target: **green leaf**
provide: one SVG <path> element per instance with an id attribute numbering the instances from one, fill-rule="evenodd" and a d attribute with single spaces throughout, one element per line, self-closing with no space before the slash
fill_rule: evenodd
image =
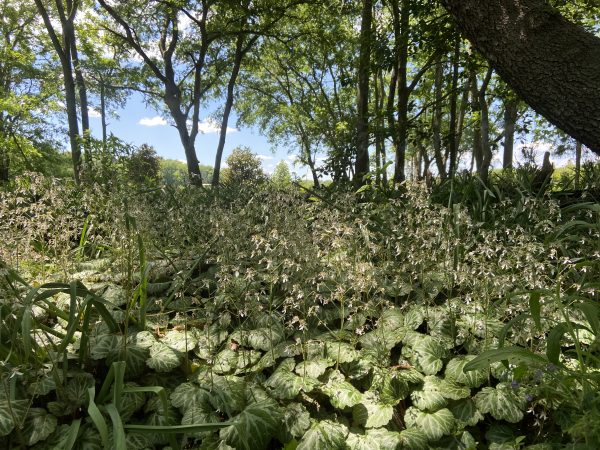
<path id="1" fill-rule="evenodd" d="M 420 390 L 415 390 L 410 394 L 412 402 L 420 411 L 436 411 L 447 405 L 447 400 L 440 391 L 440 384 L 441 380 L 434 376 L 426 376 L 423 385 Z"/>
<path id="2" fill-rule="evenodd" d="M 404 377 L 404 370 L 394 371 L 384 368 L 373 367 L 371 384 L 369 390 L 378 392 L 381 400 L 385 403 L 395 405 L 408 396 L 412 389 L 412 379 L 408 376 Z M 422 376 L 417 379 L 417 383 L 421 380 Z"/>
<path id="3" fill-rule="evenodd" d="M 27 436 L 27 441 L 28 445 L 33 445 L 38 442 L 44 440 L 53 433 L 57 426 L 57 418 L 50 414 L 48 414 L 46 410 L 41 408 L 31 408 L 28 413 L 23 428 L 23 432 L 24 436 Z"/>
<path id="4" fill-rule="evenodd" d="M 214 375 L 211 385 L 203 386 L 210 390 L 209 400 L 212 406 L 218 411 L 226 413 L 230 417 L 245 408 L 247 402 L 246 397 L 247 385 L 245 381 L 241 378 L 233 376 L 219 377 Z"/>
<path id="5" fill-rule="evenodd" d="M 403 328 L 392 330 L 376 328 L 375 330 L 366 333 L 359 338 L 359 341 L 362 347 L 366 349 L 372 349 L 384 352 L 388 352 L 404 339 L 406 332 L 407 331 Z"/>
<path id="6" fill-rule="evenodd" d="M 161 342 L 155 342 L 150 349 L 150 357 L 146 362 L 147 366 L 159 372 L 168 372 L 180 366 L 181 361 L 181 355 L 180 353 Z"/>
<path id="7" fill-rule="evenodd" d="M 577 303 L 571 306 L 577 309 L 581 310 L 584 314 L 587 321 L 593 333 L 596 335 L 600 334 L 600 308 L 597 303 L 589 302 L 580 302 L 582 303 Z"/>
<path id="8" fill-rule="evenodd" d="M 420 390 L 414 390 L 411 394 L 411 398 L 415 406 L 421 410 L 426 411 L 435 411 L 447 405 L 447 399 L 457 400 L 471 396 L 468 388 L 460 386 L 450 381 L 439 378 L 435 376 L 426 376 L 423 381 L 423 385 Z"/>
<path id="9" fill-rule="evenodd" d="M 44 375 L 41 379 L 28 385 L 27 390 L 28 394 L 32 396 L 43 396 L 48 394 L 56 389 L 56 384 L 55 379 L 52 373 Z M 60 378 L 59 371 L 56 375 Z"/>
<path id="10" fill-rule="evenodd" d="M 574 323 L 562 322 L 555 326 L 549 333 L 547 339 L 547 345 L 546 354 L 549 361 L 555 364 L 559 364 L 561 349 L 561 342 L 565 333 L 568 333 L 572 329 L 584 329 L 586 328 L 582 325 Z"/>
<path id="11" fill-rule="evenodd" d="M 477 408 L 474 402 L 469 398 L 450 403 L 449 409 L 453 414 L 460 426 L 462 423 L 462 428 L 469 426 L 474 426 L 480 421 L 484 418 L 480 411 Z"/>
<path id="12" fill-rule="evenodd" d="M 273 323 L 270 327 L 265 327 L 247 331 L 237 330 L 229 336 L 229 339 L 245 347 L 249 347 L 257 350 L 268 351 L 280 343 L 285 339 L 285 328 L 280 324 Z"/>
<path id="13" fill-rule="evenodd" d="M 382 329 L 389 330 L 389 331 L 398 329 L 403 327 L 405 323 L 405 318 L 403 314 L 399 309 L 395 308 L 387 308 L 381 314 L 377 323 L 377 327 Z"/>
<path id="14" fill-rule="evenodd" d="M 316 420 L 311 427 L 304 435 L 298 445 L 297 450 L 314 450 L 318 449 L 337 450 L 347 450 L 346 439 L 348 435 L 348 428 L 342 424 L 328 420 L 317 422 Z"/>
<path id="15" fill-rule="evenodd" d="M 468 371 L 464 371 L 464 367 L 477 357 L 473 355 L 461 355 L 449 361 L 446 367 L 445 374 L 446 379 L 465 385 L 471 388 L 478 388 L 487 380 L 487 372 L 485 369 L 481 368 Z"/>
<path id="16" fill-rule="evenodd" d="M 233 447 L 239 450 L 258 450 L 266 448 L 269 442 L 281 426 L 283 421 L 283 414 L 277 404 L 272 400 L 262 400 L 262 401 L 250 404 L 239 414 L 230 420 L 230 426 L 220 431 L 220 438 L 224 440 Z"/>
<path id="17" fill-rule="evenodd" d="M 315 379 L 319 377 L 324 374 L 327 368 L 335 364 L 335 362 L 328 359 L 321 358 L 317 359 L 306 360 L 301 362 L 296 365 L 295 370 L 296 374 L 300 376 L 307 376 Z"/>
<path id="18" fill-rule="evenodd" d="M 400 448 L 409 450 L 427 450 L 428 448 L 427 441 L 428 443 L 428 438 L 424 431 L 419 428 L 414 427 L 408 428 L 400 432 L 400 440 L 401 444 Z"/>
<path id="19" fill-rule="evenodd" d="M 347 445 L 350 450 L 379 450 L 380 447 L 377 441 L 370 436 L 350 432 L 347 437 Z"/>
<path id="20" fill-rule="evenodd" d="M 335 408 L 342 409 L 354 406 L 362 400 L 362 394 L 353 385 L 346 381 L 344 375 L 340 372 L 336 370 L 332 370 L 327 376 L 325 383 L 319 388 L 323 393 L 328 396 L 331 403 Z"/>
<path id="21" fill-rule="evenodd" d="M 296 397 L 300 391 L 309 392 L 313 390 L 320 382 L 310 377 L 303 377 L 296 375 L 293 371 L 295 364 L 293 359 L 285 359 L 266 382 L 265 385 L 271 389 L 274 396 L 281 399 L 292 399 Z"/>
<path id="22" fill-rule="evenodd" d="M 523 414 L 522 410 L 523 400 L 519 398 L 510 385 L 506 383 L 499 383 L 496 388 L 488 387 L 483 388 L 473 399 L 479 411 L 484 414 L 489 412 L 496 420 L 504 420 L 511 423 L 517 423 L 523 419 Z"/>
<path id="23" fill-rule="evenodd" d="M 173 329 L 167 331 L 165 335 L 160 339 L 161 342 L 176 351 L 182 353 L 186 353 L 192 350 L 197 346 L 198 340 L 195 333 L 191 333 L 186 331 L 181 331 Z"/>
<path id="24" fill-rule="evenodd" d="M 237 368 L 238 362 L 238 353 L 234 351 L 229 348 L 226 348 L 217 354 L 214 358 L 212 367 L 214 372 L 218 374 L 225 374 L 230 372 Z"/>
<path id="25" fill-rule="evenodd" d="M 541 356 L 521 347 L 505 347 L 496 349 L 486 350 L 464 366 L 463 371 L 465 372 L 482 369 L 488 369 L 493 362 L 508 360 L 517 364 L 522 363 L 536 366 L 542 364 L 546 364 L 547 360 Z"/>
<path id="26" fill-rule="evenodd" d="M 418 306 L 414 306 L 407 311 L 404 315 L 404 326 L 412 330 L 416 330 L 423 322 L 424 318 L 423 309 Z"/>
<path id="27" fill-rule="evenodd" d="M 237 364 L 237 368 L 234 374 L 241 374 L 249 372 L 252 372 L 256 370 L 255 366 L 260 360 L 262 356 L 262 352 L 255 350 L 249 349 L 237 349 L 238 357 Z"/>
<path id="28" fill-rule="evenodd" d="M 529 305 L 530 313 L 538 330 L 541 330 L 541 306 L 540 301 L 541 295 L 539 291 L 534 291 L 530 293 L 529 301 Z"/>
<path id="29" fill-rule="evenodd" d="M 419 369 L 427 375 L 435 375 L 443 366 L 442 358 L 446 357 L 446 349 L 441 340 L 430 336 L 418 333 L 412 333 L 402 350 L 402 354 Z"/>
<path id="30" fill-rule="evenodd" d="M 438 411 L 431 413 L 420 411 L 413 407 L 409 407 L 405 414 L 405 422 L 408 428 L 415 426 L 416 427 L 423 431 L 423 432 L 429 441 L 435 441 L 439 439 L 444 435 L 450 434 L 454 429 L 456 421 L 451 411 L 446 408 L 441 409 Z"/>
<path id="31" fill-rule="evenodd" d="M 300 438 L 310 426 L 310 415 L 305 406 L 299 403 L 291 403 L 284 409 L 284 421 L 287 431 L 295 438 Z"/>
<path id="32" fill-rule="evenodd" d="M 353 409 L 353 417 L 356 422 L 368 428 L 378 428 L 387 425 L 393 416 L 393 406 L 381 403 L 377 394 L 371 391 L 367 391 L 363 395 L 360 403 L 356 404 Z"/>
<path id="33" fill-rule="evenodd" d="M 181 412 L 185 413 L 186 410 L 193 407 L 203 407 L 209 403 L 209 392 L 195 384 L 190 382 L 186 382 L 177 386 L 170 396 L 172 406 L 179 408 Z"/>
<path id="34" fill-rule="evenodd" d="M 401 442 L 401 437 L 400 433 L 396 432 L 390 431 L 384 428 L 376 428 L 372 429 L 366 429 L 366 436 L 378 444 L 379 450 L 396 450 Z"/>
<path id="35" fill-rule="evenodd" d="M 325 349 L 326 357 L 333 360 L 337 363 L 341 364 L 351 362 L 359 358 L 360 354 L 352 345 L 346 342 L 340 341 L 327 341 L 325 344 Z"/>

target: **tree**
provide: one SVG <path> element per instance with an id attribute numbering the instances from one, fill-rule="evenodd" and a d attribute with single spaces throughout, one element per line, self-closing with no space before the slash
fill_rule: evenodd
<path id="1" fill-rule="evenodd" d="M 142 60 L 143 76 L 139 78 L 139 91 L 165 106 L 177 129 L 185 152 L 190 180 L 195 184 L 202 185 L 202 179 L 195 144 L 199 130 L 200 110 L 202 102 L 207 100 L 210 95 L 219 96 L 227 78 L 226 96 L 221 125 L 221 134 L 216 157 L 213 184 L 219 184 L 219 171 L 227 126 L 234 99 L 234 89 L 243 59 L 261 35 L 269 33 L 290 8 L 301 1 L 282 2 L 245 0 L 238 2 L 228 1 L 188 0 L 179 2 L 143 1 L 120 2 L 116 3 L 99 0 L 101 7 L 114 20 L 110 31 L 134 50 Z"/>
<path id="2" fill-rule="evenodd" d="M 36 6 L 26 1 L 4 0 L 0 2 L 0 82 L 0 183 L 8 182 L 13 174 L 23 170 L 34 171 L 44 171 L 46 163 L 51 162 L 51 156 L 57 156 L 55 149 L 57 145 L 53 140 L 55 127 L 50 113 L 55 110 L 56 99 L 59 94 L 58 78 L 53 64 L 39 55 L 45 55 L 45 41 L 36 20 L 37 16 Z M 36 36 L 42 37 L 41 41 Z"/>
<path id="3" fill-rule="evenodd" d="M 373 6 L 373 0 L 362 0 L 362 8 L 360 38 L 360 48 L 358 66 L 357 107 L 356 136 L 356 152 L 355 175 L 356 179 L 359 184 L 363 183 L 363 178 L 369 170 L 369 121 L 370 61 L 373 36 L 372 28 Z"/>
<path id="4" fill-rule="evenodd" d="M 225 182 L 236 185 L 251 185 L 263 182 L 266 178 L 262 168 L 261 160 L 247 147 L 236 147 L 226 160 L 227 168 L 222 175 Z"/>
<path id="5" fill-rule="evenodd" d="M 81 0 L 55 0 L 53 5 L 47 5 L 41 0 L 35 0 L 35 4 L 46 28 L 52 44 L 61 64 L 64 85 L 69 134 L 75 181 L 79 183 L 81 168 L 81 142 L 87 148 L 89 133 L 89 123 L 86 87 L 79 62 L 75 29 L 75 19 L 81 5 Z M 82 134 L 80 136 L 77 111 L 78 102 L 82 128 Z M 56 26 L 57 22 L 60 26 L 60 32 Z M 79 103 L 77 98 L 79 94 Z"/>
<path id="6" fill-rule="evenodd" d="M 577 25 L 568 21 L 543 0 L 442 0 L 443 4 L 455 18 L 464 34 L 519 96 L 541 115 L 595 152 L 600 154 L 600 39 Z"/>
<path id="7" fill-rule="evenodd" d="M 292 179 L 288 165 L 285 161 L 282 160 L 276 165 L 273 173 L 271 176 L 271 181 L 276 187 L 280 188 L 284 188 L 291 185 Z"/>
<path id="8" fill-rule="evenodd" d="M 354 55 L 357 50 L 352 14 L 344 14 L 341 19 L 338 11 L 322 3 L 299 6 L 296 20 L 285 21 L 283 32 L 288 35 L 287 39 L 264 39 L 248 61 L 240 84 L 242 88 L 240 98 L 236 101 L 240 123 L 257 125 L 274 145 L 297 149 L 298 160 L 310 168 L 314 185 L 319 186 L 319 169 L 316 165 L 317 153 L 329 153 L 324 170 L 336 181 L 348 179 L 352 170 L 353 146 L 355 142 L 355 133 L 352 125 L 355 119 L 356 88 L 353 82 L 355 64 Z"/>
<path id="9" fill-rule="evenodd" d="M 160 160 L 155 149 L 150 145 L 146 144 L 142 144 L 130 155 L 126 162 L 128 178 L 133 182 L 139 184 L 150 181 L 156 181 L 159 179 L 161 171 Z"/>

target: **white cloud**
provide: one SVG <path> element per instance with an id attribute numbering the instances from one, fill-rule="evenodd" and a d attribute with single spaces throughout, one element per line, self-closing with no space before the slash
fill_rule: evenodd
<path id="1" fill-rule="evenodd" d="M 146 117 L 139 120 L 138 124 L 141 125 L 150 127 L 167 125 L 167 121 L 163 118 L 159 116 L 154 116 L 156 117 L 148 118 Z"/>
<path id="2" fill-rule="evenodd" d="M 91 107 L 88 107 L 88 116 L 91 118 L 99 118 L 101 117 L 101 113 L 97 110 Z"/>
<path id="3" fill-rule="evenodd" d="M 293 162 L 297 161 L 298 160 L 298 156 L 296 155 L 289 155 L 288 154 L 287 159 Z"/>
<path id="4" fill-rule="evenodd" d="M 219 133 L 222 125 L 218 123 L 214 120 L 209 118 L 202 121 L 200 121 L 198 125 L 199 126 L 199 130 L 202 134 Z M 235 128 L 232 128 L 228 126 L 226 130 L 227 134 L 239 131 Z"/>
<path id="5" fill-rule="evenodd" d="M 259 154 L 258 156 L 257 154 L 257 158 L 264 161 L 271 160 L 273 159 L 273 156 L 263 155 Z"/>

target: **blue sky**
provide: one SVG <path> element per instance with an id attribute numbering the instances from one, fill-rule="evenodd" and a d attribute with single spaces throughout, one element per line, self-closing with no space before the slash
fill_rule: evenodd
<path id="1" fill-rule="evenodd" d="M 185 161 L 185 155 L 176 128 L 169 124 L 169 120 L 161 117 L 160 113 L 145 104 L 142 95 L 134 92 L 129 98 L 125 107 L 118 111 L 119 118 L 108 118 L 108 130 L 121 139 L 132 144 L 139 145 L 144 143 L 152 145 L 160 156 L 171 159 Z M 256 128 L 246 128 L 236 129 L 236 118 L 234 112 L 229 122 L 223 160 L 223 163 L 234 148 L 240 146 L 248 146 L 262 160 L 263 168 L 267 173 L 271 173 L 276 165 L 282 160 L 286 161 L 291 172 L 303 177 L 306 172 L 305 168 L 294 164 L 294 148 L 289 153 L 287 148 L 274 148 Z M 207 118 L 213 110 L 209 109 L 201 115 L 200 128 L 204 133 L 199 134 L 196 143 L 197 155 L 201 164 L 213 166 L 219 137 L 218 129 L 221 125 L 213 123 Z M 97 137 L 101 137 L 101 123 L 99 114 L 92 111 L 90 121 L 93 135 Z"/>

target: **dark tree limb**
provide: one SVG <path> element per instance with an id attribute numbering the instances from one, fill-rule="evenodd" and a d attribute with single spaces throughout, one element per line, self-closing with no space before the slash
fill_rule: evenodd
<path id="1" fill-rule="evenodd" d="M 445 7 L 456 19 L 461 30 L 479 52 L 487 59 L 497 72 L 525 102 L 551 122 L 600 155 L 600 39 L 587 32 L 582 28 L 568 21 L 543 0 L 441 0 Z"/>

